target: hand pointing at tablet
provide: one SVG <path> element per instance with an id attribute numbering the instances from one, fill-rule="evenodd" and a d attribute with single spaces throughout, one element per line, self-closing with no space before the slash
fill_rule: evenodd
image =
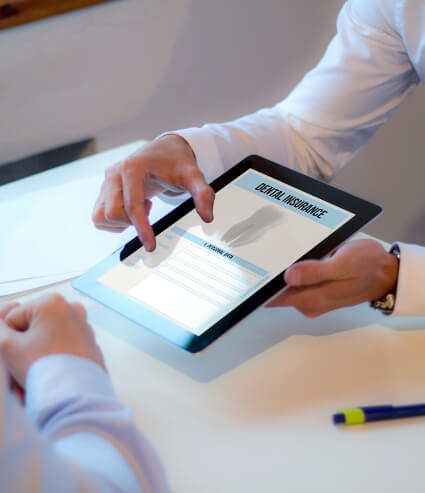
<path id="1" fill-rule="evenodd" d="M 167 188 L 189 191 L 193 197 L 198 214 L 204 221 L 211 222 L 213 214 L 214 191 L 206 182 L 189 144 L 181 137 L 173 134 L 164 136 L 143 147 L 124 161 L 113 166 L 107 170 L 105 180 L 95 206 L 93 218 L 97 227 L 112 231 L 120 231 L 132 223 L 136 227 L 139 237 L 149 251 L 155 249 L 155 239 L 148 218 L 151 197 Z M 280 306 L 292 306 L 308 317 L 314 317 L 344 306 L 349 306 L 379 298 L 392 290 L 396 283 L 398 271 L 398 261 L 375 240 L 360 240 L 346 243 L 330 258 L 319 261 L 305 261 L 296 264 L 286 271 L 285 278 L 288 288 L 267 306 L 273 307 Z M 225 240 L 230 239 L 232 231 L 228 231 Z"/>
<path id="2" fill-rule="evenodd" d="M 131 224 L 135 226 L 140 239 L 148 250 L 155 250 L 155 237 L 148 220 L 148 216 L 150 205 L 150 198 L 166 189 L 188 191 L 193 198 L 198 213 L 204 221 L 209 222 L 213 219 L 213 210 L 214 192 L 206 182 L 204 176 L 199 168 L 191 148 L 182 137 L 170 134 L 161 137 L 148 144 L 126 159 L 110 167 L 106 172 L 104 181 L 93 211 L 93 220 L 97 228 L 112 231 L 121 231 Z"/>

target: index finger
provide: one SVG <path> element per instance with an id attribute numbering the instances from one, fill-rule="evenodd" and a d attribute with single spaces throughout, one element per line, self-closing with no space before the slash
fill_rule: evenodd
<path id="1" fill-rule="evenodd" d="M 144 186 L 147 176 L 144 170 L 132 164 L 132 157 L 122 163 L 122 173 L 123 195 L 124 206 L 128 216 L 135 227 L 141 241 L 147 250 L 151 251 L 155 249 L 155 239 L 153 231 L 148 219 L 147 212 L 145 207 L 146 201 L 144 190 Z"/>

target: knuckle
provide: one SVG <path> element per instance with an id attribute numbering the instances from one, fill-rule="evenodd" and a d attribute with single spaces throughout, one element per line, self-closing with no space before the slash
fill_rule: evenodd
<path id="1" fill-rule="evenodd" d="M 130 217 L 134 217 L 137 214 L 142 210 L 142 208 L 141 204 L 131 200 L 125 200 L 125 209 L 127 213 Z"/>
<path id="2" fill-rule="evenodd" d="M 59 304 L 60 303 L 66 303 L 65 299 L 60 293 L 56 292 L 51 294 L 50 293 L 49 298 L 50 298 L 52 302 Z"/>
<path id="3" fill-rule="evenodd" d="M 136 212 L 138 207 L 137 206 L 133 201 L 127 200 L 125 202 L 125 208 L 127 212 L 130 216 L 133 216 Z"/>
<path id="4" fill-rule="evenodd" d="M 57 293 L 53 293 L 48 295 L 44 298 L 40 304 L 40 308 L 43 309 L 57 309 L 61 310 L 64 309 L 67 304 L 66 300 L 65 299 L 61 294 Z"/>
<path id="5" fill-rule="evenodd" d="M 105 179 L 108 181 L 114 180 L 117 175 L 117 169 L 114 167 L 116 166 L 109 166 L 105 171 Z"/>
<path id="6" fill-rule="evenodd" d="M 134 172 L 135 168 L 135 163 L 134 159 L 128 158 L 122 161 L 120 166 L 121 172 L 122 174 L 127 175 L 131 174 Z"/>

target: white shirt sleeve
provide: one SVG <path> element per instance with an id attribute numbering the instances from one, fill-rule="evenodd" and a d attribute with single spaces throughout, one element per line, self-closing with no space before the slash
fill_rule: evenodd
<path id="1" fill-rule="evenodd" d="M 400 247 L 400 258 L 395 305 L 394 307 L 393 316 L 425 316 L 425 300 L 423 288 L 425 281 L 425 248 L 417 245 L 411 245 L 397 242 Z"/>
<path id="2" fill-rule="evenodd" d="M 8 390 L 5 372 L 0 361 L 0 482 L 3 491 L 21 493 L 25 491 L 38 492 L 138 492 L 169 491 L 161 465 L 148 441 L 140 434 L 132 420 L 131 411 L 117 400 L 105 371 L 89 360 L 69 355 L 53 355 L 38 360 L 29 370 L 26 385 L 27 391 L 25 409 L 20 406 Z"/>
<path id="3" fill-rule="evenodd" d="M 425 15 L 425 6 L 414 7 L 404 0 L 349 0 L 344 5 L 338 17 L 337 32 L 317 66 L 304 77 L 286 99 L 272 107 L 227 123 L 205 125 L 201 128 L 191 128 L 174 132 L 180 135 L 190 143 L 206 179 L 210 181 L 250 154 L 258 154 L 323 180 L 329 180 L 343 166 L 352 159 L 418 84 L 419 77 L 408 53 L 404 28 L 407 17 Z M 412 286 L 417 286 L 418 272 L 425 276 L 425 248 L 403 246 L 400 276 L 395 314 L 425 315 L 425 303 L 420 303 L 420 295 L 411 296 Z M 414 53 L 423 45 L 425 35 L 415 41 L 409 33 L 410 47 L 416 47 Z"/>
<path id="4" fill-rule="evenodd" d="M 205 125 L 201 128 L 191 128 L 174 132 L 184 137 L 191 145 L 208 182 L 248 155 L 256 153 L 319 178 L 330 179 L 336 171 L 349 161 L 387 119 L 418 83 L 418 76 L 409 58 L 400 33 L 400 1 L 385 2 L 377 0 L 352 0 L 345 4 L 338 17 L 337 32 L 318 65 L 304 77 L 287 98 L 274 106 L 226 123 Z"/>

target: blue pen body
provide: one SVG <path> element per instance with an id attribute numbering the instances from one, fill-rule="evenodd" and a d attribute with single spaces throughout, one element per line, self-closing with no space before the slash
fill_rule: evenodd
<path id="1" fill-rule="evenodd" d="M 372 421 L 376 421 L 394 419 L 406 418 L 410 417 L 423 416 L 425 415 L 425 404 L 413 404 L 415 405 L 395 406 L 388 405 L 382 406 L 367 406 L 362 408 L 365 414 L 366 422 Z"/>
<path id="2" fill-rule="evenodd" d="M 368 422 L 388 420 L 424 416 L 425 416 L 425 403 L 417 404 L 401 406 L 384 405 L 378 406 L 369 406 L 347 409 L 343 409 L 333 415 L 333 423 L 339 425 L 354 425 Z"/>

